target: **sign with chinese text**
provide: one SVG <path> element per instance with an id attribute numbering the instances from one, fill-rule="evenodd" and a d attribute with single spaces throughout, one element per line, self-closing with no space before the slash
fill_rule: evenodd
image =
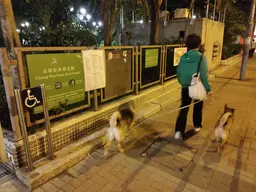
<path id="1" fill-rule="evenodd" d="M 173 66 L 178 66 L 178 65 L 180 61 L 181 56 L 185 54 L 187 52 L 187 48 L 175 48 L 174 51 L 174 57 Z"/>
<path id="2" fill-rule="evenodd" d="M 145 68 L 150 68 L 158 66 L 159 58 L 158 60 L 159 53 L 159 49 L 146 49 L 145 52 Z"/>
<path id="3" fill-rule="evenodd" d="M 61 54 L 32 54 L 26 56 L 27 60 L 27 65 L 28 69 L 30 86 L 32 87 L 40 84 L 44 84 L 46 92 L 47 100 L 49 109 L 58 108 L 62 103 L 67 103 L 67 105 L 79 102 L 84 100 L 85 96 L 84 85 L 84 78 L 82 58 L 81 53 L 65 53 Z M 42 112 L 42 107 L 35 107 L 35 113 Z"/>
<path id="4" fill-rule="evenodd" d="M 106 83 L 105 64 L 105 54 L 104 50 L 83 50 L 82 53 L 84 69 L 85 89 L 87 91 L 89 91 L 97 89 L 104 88 Z"/>

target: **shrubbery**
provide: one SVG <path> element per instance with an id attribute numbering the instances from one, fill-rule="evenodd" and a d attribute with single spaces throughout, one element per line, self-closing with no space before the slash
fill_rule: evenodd
<path id="1" fill-rule="evenodd" d="M 240 53 L 242 49 L 243 45 L 239 44 L 231 43 L 227 44 L 225 44 L 223 45 L 222 54 L 222 60 L 228 59 L 229 58 L 235 55 Z"/>

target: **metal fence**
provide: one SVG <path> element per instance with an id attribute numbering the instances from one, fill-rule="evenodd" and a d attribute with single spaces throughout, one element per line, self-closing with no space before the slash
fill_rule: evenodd
<path id="1" fill-rule="evenodd" d="M 98 99 L 100 105 L 106 102 L 132 93 L 139 94 L 139 91 L 156 84 L 162 84 L 166 81 L 176 76 L 176 66 L 174 66 L 174 54 L 175 48 L 183 47 L 180 45 L 167 45 L 163 46 L 160 45 L 156 46 L 143 46 L 137 47 L 129 46 L 105 47 L 99 48 L 105 50 L 106 64 L 106 87 L 102 89 L 90 92 L 82 92 L 84 80 L 80 78 L 83 76 L 82 59 L 81 51 L 89 49 L 86 47 L 59 47 L 17 48 L 19 72 L 21 87 L 23 89 L 41 84 L 45 84 L 46 88 L 46 92 L 48 99 L 48 105 L 50 105 L 50 119 L 52 120 L 64 116 L 72 114 L 76 112 L 91 108 L 93 103 L 96 110 L 98 107 Z M 30 127 L 44 122 L 43 116 L 39 107 L 37 110 L 27 111 L 26 114 L 27 125 Z M 75 83 L 79 83 L 80 89 L 79 95 L 74 91 L 69 92 L 64 90 L 67 87 L 75 85 Z M 69 83 L 65 78 L 62 83 L 58 78 L 61 78 L 59 72 L 63 72 L 65 68 L 67 75 L 70 70 Z M 56 108 L 56 102 L 65 99 L 65 94 L 69 94 L 69 98 L 74 98 L 64 103 L 59 102 Z M 74 79 L 71 74 L 79 74 L 80 79 Z M 57 73 L 59 76 L 55 77 Z M 53 78 L 51 80 L 46 78 Z"/>

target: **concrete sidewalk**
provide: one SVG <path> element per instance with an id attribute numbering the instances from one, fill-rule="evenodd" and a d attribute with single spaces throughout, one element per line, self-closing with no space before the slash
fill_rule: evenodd
<path id="1" fill-rule="evenodd" d="M 63 191 L 69 192 L 76 191 L 84 191 L 88 192 L 99 191 L 118 191 L 122 192 L 129 191 L 138 191 L 142 192 L 159 191 L 163 192 L 180 191 L 188 192 L 193 191 L 206 191 L 217 192 L 228 191 L 232 192 L 239 191 L 256 191 L 255 183 L 256 165 L 256 57 L 248 63 L 247 77 L 246 81 L 242 82 L 238 81 L 240 67 L 238 65 L 231 68 L 223 75 L 219 75 L 211 81 L 214 93 L 214 100 L 209 100 L 205 103 L 203 129 L 200 133 L 189 138 L 184 142 L 171 140 L 169 144 L 154 138 L 173 135 L 174 131 L 174 126 L 178 112 L 166 114 L 166 113 L 178 108 L 180 104 L 177 102 L 132 128 L 129 132 L 125 145 L 125 153 L 119 153 L 115 152 L 116 147 L 114 146 L 110 157 L 106 161 L 103 157 L 103 149 L 99 149 L 82 161 L 62 174 L 33 191 L 38 192 L 44 191 L 48 192 Z M 214 152 L 214 146 L 212 143 L 212 134 L 214 126 L 224 107 L 225 103 L 236 109 L 235 118 L 229 139 L 229 142 L 221 153 Z M 190 110 L 187 127 L 187 131 L 193 128 L 192 119 L 192 110 Z M 0 191 L 6 190 L 10 191 L 10 182 L 0 187 Z M 26 189 L 18 185 L 11 191 L 27 191 Z M 147 148 L 146 153 L 141 154 Z"/>

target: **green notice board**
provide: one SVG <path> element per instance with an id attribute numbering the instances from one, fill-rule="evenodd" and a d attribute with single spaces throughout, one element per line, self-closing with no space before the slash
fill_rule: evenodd
<path id="1" fill-rule="evenodd" d="M 146 49 L 145 52 L 145 68 L 150 68 L 158 66 L 158 60 L 159 62 L 158 58 L 159 54 L 159 49 Z"/>
<path id="2" fill-rule="evenodd" d="M 45 85 L 47 100 L 49 109 L 58 108 L 59 106 L 67 101 L 67 105 L 73 104 L 84 100 L 85 96 L 84 85 L 84 77 L 82 57 L 80 53 L 64 53 L 62 54 L 32 54 L 26 56 L 29 76 L 30 86 L 32 87 L 41 84 Z M 34 111 L 36 114 L 42 112 L 42 107 L 37 107 Z"/>

